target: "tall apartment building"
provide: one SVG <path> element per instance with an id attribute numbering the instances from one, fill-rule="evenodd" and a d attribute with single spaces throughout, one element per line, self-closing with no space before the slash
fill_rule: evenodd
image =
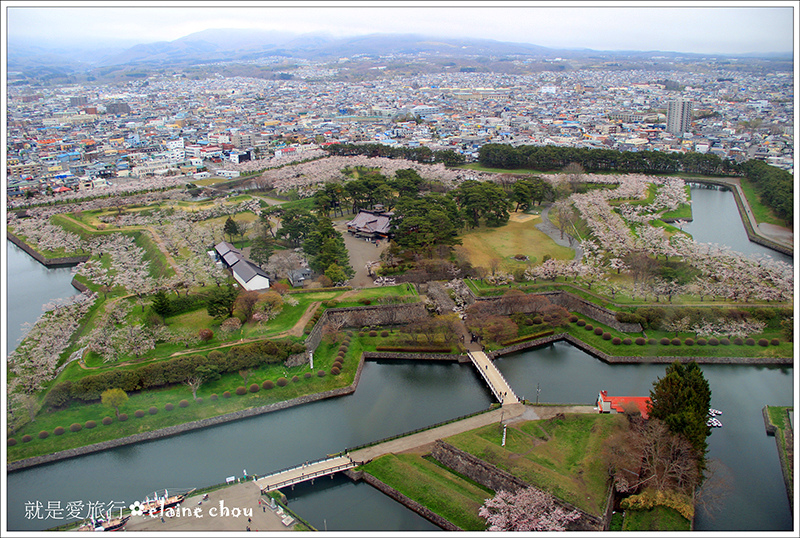
<path id="1" fill-rule="evenodd" d="M 106 105 L 106 110 L 108 114 L 118 115 L 121 114 L 126 114 L 130 113 L 130 107 L 127 103 L 121 102 L 113 102 Z"/>
<path id="2" fill-rule="evenodd" d="M 679 136 L 688 131 L 692 118 L 692 105 L 691 101 L 680 99 L 668 102 L 666 130 L 670 133 Z"/>

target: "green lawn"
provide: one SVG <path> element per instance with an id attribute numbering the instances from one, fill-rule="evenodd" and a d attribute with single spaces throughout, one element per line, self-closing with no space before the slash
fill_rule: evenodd
<path id="1" fill-rule="evenodd" d="M 310 371 L 308 364 L 287 369 L 281 364 L 265 366 L 254 371 L 247 381 L 247 386 L 269 380 L 276 384 L 278 378 L 298 376 L 299 380 L 286 385 L 239 396 L 235 394 L 236 388 L 244 385 L 244 379 L 237 373 L 224 374 L 219 380 L 203 384 L 197 394 L 203 402 L 193 402 L 190 389 L 181 384 L 149 391 L 129 394 L 129 401 L 119 409 L 130 417 L 124 422 L 115 421 L 107 427 L 101 423 L 102 417 L 115 415 L 114 410 L 103 406 L 98 402 L 85 404 L 74 402 L 65 409 L 50 413 L 41 411 L 34 421 L 13 435 L 19 442 L 25 433 L 33 437 L 32 441 L 8 448 L 8 462 L 16 460 L 68 449 L 232 412 L 247 408 L 266 405 L 350 385 L 353 381 L 363 348 L 354 338 L 345 356 L 341 373 L 336 376 L 329 374 L 339 344 L 321 344 L 314 354 L 314 370 L 308 380 L 304 374 Z M 78 432 L 69 432 L 69 426 L 74 423 L 84 424 L 90 420 L 97 421 L 95 429 L 83 429 Z M 154 415 L 146 414 L 141 419 L 134 416 L 136 410 L 147 411 L 152 405 L 159 411 Z M 62 436 L 56 436 L 52 433 L 58 425 L 68 430 Z M 51 434 L 45 439 L 38 439 L 39 431 L 46 431 Z M 177 405 L 184 399 L 190 403 L 187 408 L 181 408 Z M 169 402 L 175 407 L 171 412 L 164 409 Z M 74 363 L 65 370 L 81 370 Z M 226 390 L 232 393 L 230 398 L 221 397 Z M 323 378 L 316 374 L 321 370 L 328 372 Z M 211 399 L 212 394 L 219 396 L 215 401 Z"/>
<path id="2" fill-rule="evenodd" d="M 493 497 L 493 492 L 459 475 L 444 467 L 417 454 L 387 454 L 376 459 L 360 468 L 366 472 L 464 530 L 469 531 L 482 531 L 486 529 L 486 521 L 478 515 L 478 511 L 486 499 Z"/>
<path id="3" fill-rule="evenodd" d="M 762 203 L 750 180 L 742 176 L 740 183 L 745 196 L 754 216 L 759 223 L 765 223 L 783 226 L 787 226 L 786 222 L 776 216 L 771 209 Z"/>
<path id="4" fill-rule="evenodd" d="M 603 441 L 618 428 L 625 427 L 623 415 L 575 414 L 543 421 L 528 421 L 510 425 L 506 433 L 506 447 L 501 447 L 502 429 L 494 424 L 456 435 L 444 440 L 454 446 L 500 468 L 529 483 L 571 503 L 590 514 L 602 517 L 608 493 L 607 470 L 601 455 Z"/>
<path id="5" fill-rule="evenodd" d="M 531 264 L 540 264 L 546 255 L 556 259 L 567 260 L 573 259 L 575 254 L 572 249 L 558 245 L 543 232 L 534 226 L 541 221 L 538 216 L 529 220 L 522 222 L 511 220 L 506 225 L 496 228 L 481 227 L 467 232 L 461 235 L 462 245 L 455 248 L 464 252 L 473 266 L 490 269 L 494 260 L 498 260 L 500 269 L 510 272 L 516 269 L 524 269 L 528 267 L 528 262 L 515 261 L 512 257 L 519 254 L 528 256 Z"/>
<path id="6" fill-rule="evenodd" d="M 650 510 L 629 510 L 625 511 L 622 531 L 644 532 L 661 531 L 691 531 L 691 522 L 685 518 L 678 512 L 672 508 L 663 506 L 657 506 Z"/>

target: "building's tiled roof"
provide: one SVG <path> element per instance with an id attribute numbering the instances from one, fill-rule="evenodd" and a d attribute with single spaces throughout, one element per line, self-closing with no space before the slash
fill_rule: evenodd
<path id="1" fill-rule="evenodd" d="M 366 211 L 361 211 L 355 218 L 347 223 L 348 228 L 354 228 L 358 231 L 365 233 L 371 233 L 388 234 L 392 218 L 392 214 L 378 213 L 373 213 Z"/>

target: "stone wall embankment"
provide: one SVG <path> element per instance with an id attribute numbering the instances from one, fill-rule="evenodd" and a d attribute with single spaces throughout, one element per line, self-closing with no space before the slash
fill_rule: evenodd
<path id="1" fill-rule="evenodd" d="M 83 256 L 64 257 L 54 258 L 47 258 L 33 248 L 21 239 L 10 232 L 7 232 L 8 241 L 9 240 L 43 265 L 50 267 L 57 266 L 66 266 L 75 265 L 86 261 L 91 257 L 87 255 Z"/>
<path id="2" fill-rule="evenodd" d="M 584 315 L 615 329 L 621 332 L 641 332 L 642 328 L 640 324 L 636 323 L 623 323 L 616 320 L 616 312 L 595 304 L 587 300 L 568 292 L 559 290 L 534 293 L 530 295 L 540 295 L 549 299 L 551 303 L 561 306 L 570 311 Z M 470 289 L 470 292 L 476 301 L 487 302 L 489 303 L 501 300 L 502 296 L 477 297 Z"/>
<path id="3" fill-rule="evenodd" d="M 330 308 L 325 310 L 307 337 L 305 343 L 307 348 L 312 351 L 316 350 L 322 338 L 323 329 L 326 324 L 337 325 L 341 327 L 360 328 L 365 326 L 394 325 L 402 325 L 426 318 L 428 314 L 421 302 L 409 303 L 340 308 Z"/>
<path id="4" fill-rule="evenodd" d="M 367 473 L 363 473 L 361 479 L 396 501 L 400 503 L 447 531 L 459 531 L 463 530 L 447 520 L 419 503 L 401 493 L 395 489 Z"/>
<path id="5" fill-rule="evenodd" d="M 550 336 L 528 341 L 487 353 L 490 358 L 494 358 L 558 341 L 565 340 L 576 347 L 597 358 L 611 364 L 641 364 L 645 363 L 670 364 L 676 361 L 686 362 L 693 361 L 699 364 L 746 364 L 769 365 L 786 365 L 790 366 L 794 364 L 794 359 L 789 357 L 750 357 L 692 356 L 616 356 L 605 353 L 567 333 L 559 333 Z"/>
<path id="6" fill-rule="evenodd" d="M 493 465 L 438 439 L 434 445 L 431 454 L 438 462 L 495 491 L 507 490 L 512 492 L 532 486 L 524 481 Z M 601 518 L 587 513 L 561 499 L 556 498 L 556 503 L 567 510 L 577 510 L 581 515 L 580 519 L 569 524 L 568 530 L 587 531 L 603 530 L 605 526 L 604 522 Z"/>
<path id="7" fill-rule="evenodd" d="M 471 361 L 467 355 L 424 353 L 402 352 L 364 352 L 362 357 L 366 360 L 411 360 L 434 361 L 456 361 L 460 363 L 467 363 Z"/>

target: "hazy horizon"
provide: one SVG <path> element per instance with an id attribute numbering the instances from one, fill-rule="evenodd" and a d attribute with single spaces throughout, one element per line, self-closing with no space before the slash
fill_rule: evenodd
<path id="1" fill-rule="evenodd" d="M 410 34 L 446 38 L 472 38 L 537 45 L 557 49 L 588 49 L 606 51 L 655 51 L 719 55 L 788 54 L 794 51 L 794 23 L 797 15 L 789 3 L 765 7 L 691 7 L 667 4 L 587 7 L 568 2 L 562 7 L 544 7 L 526 3 L 495 7 L 456 3 L 435 7 L 407 5 L 388 7 L 365 4 L 348 7 L 342 5 L 295 2 L 289 7 L 248 4 L 223 8 L 208 7 L 204 5 L 137 3 L 133 5 L 117 2 L 101 7 L 70 6 L 42 7 L 30 2 L 7 1 L 7 38 L 10 44 L 37 44 L 43 47 L 59 45 L 128 47 L 134 45 L 177 40 L 201 31 L 223 29 L 285 32 L 296 34 L 326 34 L 336 38 L 380 34 Z"/>

